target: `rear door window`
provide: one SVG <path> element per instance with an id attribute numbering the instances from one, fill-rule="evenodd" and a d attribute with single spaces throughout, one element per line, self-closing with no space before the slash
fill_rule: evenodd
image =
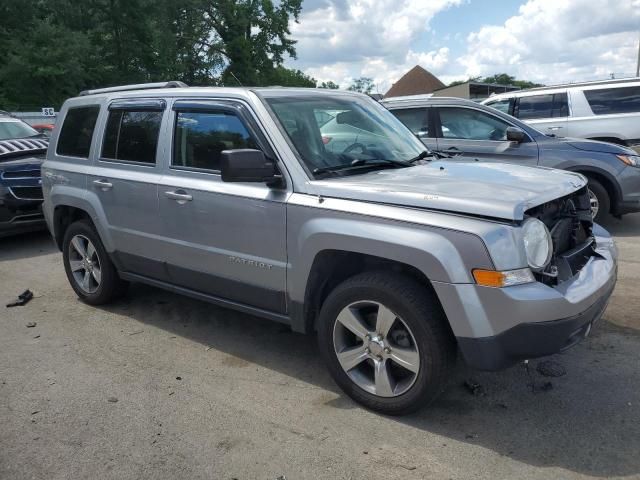
<path id="1" fill-rule="evenodd" d="M 594 114 L 598 115 L 628 113 L 640 112 L 640 86 L 632 86 L 628 87 L 624 87 L 600 89 L 584 90 L 584 94 Z"/>
<path id="2" fill-rule="evenodd" d="M 535 119 L 552 118 L 553 101 L 553 94 L 545 94 L 543 95 L 538 95 L 523 97 L 519 98 L 516 116 L 521 119 Z"/>
<path id="3" fill-rule="evenodd" d="M 400 109 L 391 110 L 394 116 L 395 116 L 416 135 L 423 137 L 431 137 L 436 136 L 429 130 L 428 112 L 428 108 L 424 107 L 422 108 Z"/>
<path id="4" fill-rule="evenodd" d="M 561 92 L 553 95 L 552 117 L 566 117 L 569 115 L 568 100 L 566 92 Z"/>
<path id="5" fill-rule="evenodd" d="M 105 134 L 105 138 L 102 151 L 102 158 L 112 160 L 154 164 L 156 160 L 156 155 L 162 112 L 158 111 L 141 111 L 118 109 L 109 112 Z"/>
<path id="6" fill-rule="evenodd" d="M 73 107 L 68 110 L 64 120 L 58 140 L 56 153 L 58 155 L 85 158 L 89 157 L 91 143 L 100 107 L 98 106 Z"/>

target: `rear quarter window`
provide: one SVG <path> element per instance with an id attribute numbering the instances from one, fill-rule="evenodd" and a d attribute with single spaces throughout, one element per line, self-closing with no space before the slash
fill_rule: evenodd
<path id="1" fill-rule="evenodd" d="M 594 114 L 598 115 L 640 112 L 640 86 L 631 86 L 629 87 L 624 87 L 600 89 L 584 90 L 584 94 Z"/>
<path id="2" fill-rule="evenodd" d="M 91 143 L 98 115 L 100 110 L 100 106 L 72 107 L 67 112 L 59 135 L 56 152 L 58 155 L 85 158 L 89 157 Z"/>

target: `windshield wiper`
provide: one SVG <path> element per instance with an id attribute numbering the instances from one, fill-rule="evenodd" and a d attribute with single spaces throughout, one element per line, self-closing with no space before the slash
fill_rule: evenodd
<path id="1" fill-rule="evenodd" d="M 436 150 L 432 151 L 433 156 L 437 157 L 438 158 L 452 158 L 455 156 L 448 153 L 440 151 L 434 151 Z"/>
<path id="2" fill-rule="evenodd" d="M 427 150 L 423 151 L 415 157 L 410 159 L 406 161 L 407 164 L 411 164 L 424 159 L 428 157 L 433 155 L 433 152 L 431 152 Z"/>
<path id="3" fill-rule="evenodd" d="M 351 171 L 361 169 L 381 167 L 402 167 L 402 168 L 411 166 L 410 163 L 398 160 L 384 159 L 369 160 L 357 159 L 348 164 L 344 164 L 327 167 L 320 167 L 313 170 L 313 174 L 334 173 L 344 171 Z"/>

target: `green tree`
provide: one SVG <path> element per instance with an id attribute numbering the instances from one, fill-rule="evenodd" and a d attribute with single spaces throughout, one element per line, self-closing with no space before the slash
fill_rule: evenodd
<path id="1" fill-rule="evenodd" d="M 270 0 L 219 0 L 208 5 L 205 9 L 205 16 L 213 36 L 213 41 L 202 39 L 203 43 L 216 50 L 223 55 L 228 63 L 222 75 L 222 83 L 233 84 L 236 79 L 245 85 L 264 85 L 273 74 L 273 69 L 282 66 L 285 55 L 296 58 L 295 41 L 290 38 L 289 22 L 291 17 L 298 22 L 302 0 L 282 0 L 275 4 Z M 219 42 L 218 48 L 214 43 Z"/>
<path id="2" fill-rule="evenodd" d="M 493 83 L 503 85 L 511 85 L 519 87 L 524 89 L 542 86 L 542 84 L 532 82 L 523 80 L 518 80 L 514 77 L 505 73 L 501 73 L 499 74 L 495 74 L 491 76 L 485 77 L 482 81 L 485 83 Z"/>
<path id="3" fill-rule="evenodd" d="M 352 83 L 348 88 L 349 91 L 355 91 L 363 93 L 369 94 L 373 91 L 375 86 L 372 78 L 368 77 L 362 77 L 355 79 Z"/>
<path id="4" fill-rule="evenodd" d="M 322 82 L 318 87 L 318 88 L 329 89 L 339 89 L 340 87 L 339 85 L 331 81 L 326 81 L 328 82 Z"/>
<path id="5" fill-rule="evenodd" d="M 259 85 L 278 84 L 282 85 L 315 86 L 315 80 L 299 71 L 286 69 L 282 65 L 286 55 L 295 59 L 295 42 L 290 38 L 289 21 L 298 19 L 302 0 L 122 0 L 0 0 L 0 108 L 26 104 L 59 106 L 64 99 L 84 89 L 121 84 L 180 79 L 192 85 L 228 84 Z"/>
<path id="6" fill-rule="evenodd" d="M 282 66 L 278 66 L 273 69 L 269 69 L 263 79 L 263 83 L 266 85 L 273 85 L 291 87 L 303 87 L 316 88 L 316 80 L 299 70 L 293 69 L 288 69 Z"/>

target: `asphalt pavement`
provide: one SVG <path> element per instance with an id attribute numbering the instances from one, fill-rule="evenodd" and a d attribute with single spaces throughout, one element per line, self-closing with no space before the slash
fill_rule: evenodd
<path id="1" fill-rule="evenodd" d="M 364 410 L 339 391 L 321 364 L 313 338 L 289 332 L 284 326 L 141 285 L 133 285 L 127 297 L 112 306 L 96 308 L 80 303 L 68 285 L 59 254 L 46 233 L 0 240 L 0 479 L 278 479 L 517 479 L 640 478 L 640 214 L 606 223 L 615 236 L 621 257 L 618 285 L 602 321 L 587 340 L 565 353 L 551 357 L 551 365 L 532 360 L 527 370 L 522 364 L 499 373 L 478 373 L 460 363 L 448 391 L 432 406 L 408 417 L 390 418 Z M 29 287 L 35 298 L 24 307 L 4 308 L 4 304 Z"/>

